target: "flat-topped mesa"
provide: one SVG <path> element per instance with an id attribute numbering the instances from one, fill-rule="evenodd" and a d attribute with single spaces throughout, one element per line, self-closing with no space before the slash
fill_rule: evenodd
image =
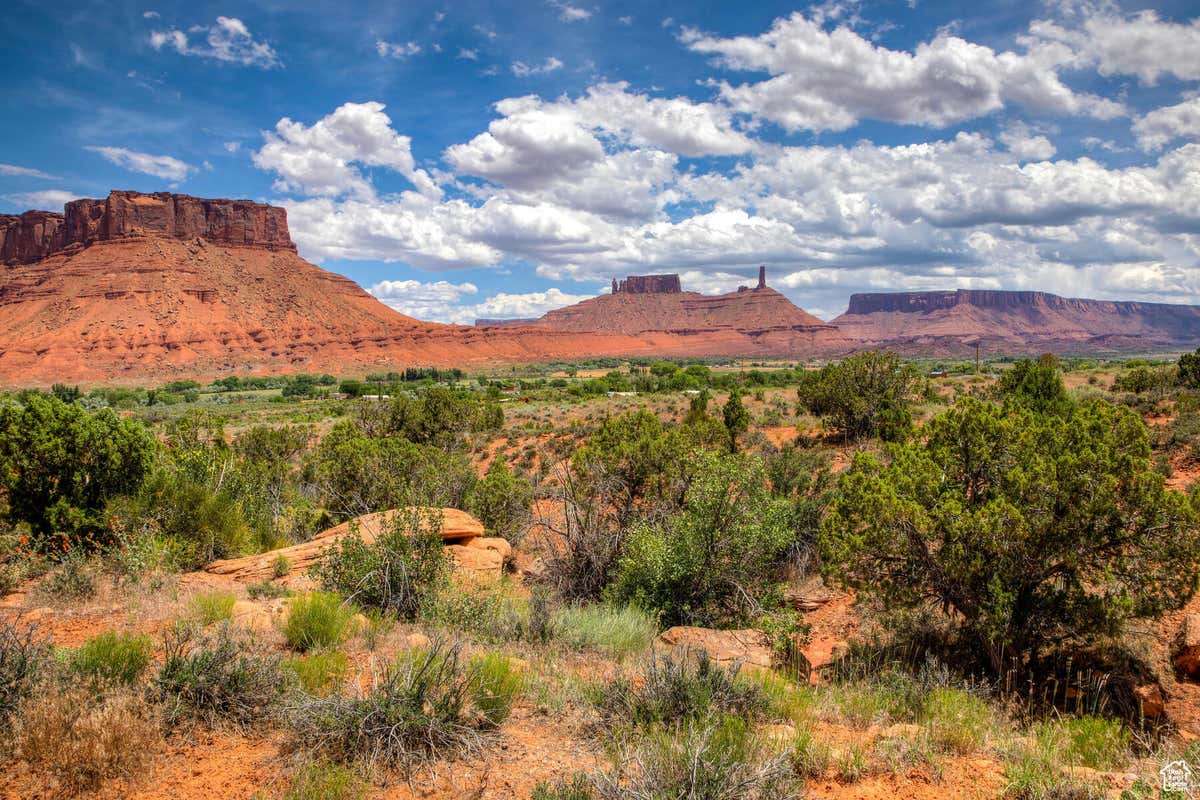
<path id="1" fill-rule="evenodd" d="M 663 274 L 661 275 L 629 276 L 620 282 L 613 278 L 612 289 L 613 294 L 623 293 L 632 294 L 676 294 L 683 293 L 679 274 Z"/>
<path id="2" fill-rule="evenodd" d="M 19 215 L 0 215 L 0 263 L 31 263 L 45 258 L 60 247 L 61 231 L 64 220 L 64 214 L 46 211 L 27 211 Z"/>
<path id="3" fill-rule="evenodd" d="M 537 322 L 539 318 L 533 317 L 527 317 L 525 318 L 476 318 L 474 322 L 474 327 L 507 327 L 529 325 Z"/>
<path id="4" fill-rule="evenodd" d="M 983 308 L 1015 308 L 1039 306 L 1060 307 L 1073 307 L 1082 304 L 1094 305 L 1104 301 L 1080 300 L 1037 291 L 981 290 L 960 290 L 851 294 L 846 314 L 864 314 L 884 312 L 918 313 L 950 308 L 961 305 Z"/>
<path id="5" fill-rule="evenodd" d="M 148 194 L 117 190 L 104 199 L 81 199 L 66 203 L 65 214 L 49 212 L 27 212 L 18 217 L 0 216 L 0 259 L 7 263 L 32 263 L 72 245 L 86 246 L 99 242 L 145 237 L 161 237 L 186 240 L 197 238 L 222 245 L 297 250 L 289 235 L 285 209 L 245 200 L 207 199 L 169 193 Z"/>

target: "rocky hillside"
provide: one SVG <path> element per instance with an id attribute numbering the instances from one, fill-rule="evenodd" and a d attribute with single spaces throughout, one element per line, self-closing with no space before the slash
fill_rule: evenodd
<path id="1" fill-rule="evenodd" d="M 1200 345 L 1200 307 L 1151 303 L 1105 301 L 1069 298 L 1041 292 L 961 290 L 940 292 L 852 294 L 847 312 L 831 321 L 851 341 L 862 347 L 887 347 L 929 354 L 968 352 L 978 343 L 986 352 L 1021 352 L 1039 348 L 1067 352 L 1121 352 L 1187 349 Z"/>
<path id="2" fill-rule="evenodd" d="M 290 237 L 285 210 L 249 201 L 115 191 L 107 199 L 71 201 L 62 213 L 35 211 L 0 217 L 0 316 L 0 385 L 22 385 L 69 381 L 144 381 L 175 377 L 203 378 L 235 373 L 357 372 L 404 366 L 471 366 L 544 360 L 569 360 L 595 356 L 788 355 L 810 348 L 817 334 L 832 331 L 769 289 L 711 298 L 691 293 L 675 293 L 668 308 L 653 308 L 666 295 L 642 294 L 650 305 L 645 312 L 630 311 L 621 325 L 464 327 L 421 322 L 388 308 L 347 278 L 326 271 L 300 258 Z M 647 334 L 633 319 L 673 319 L 672 330 Z"/>

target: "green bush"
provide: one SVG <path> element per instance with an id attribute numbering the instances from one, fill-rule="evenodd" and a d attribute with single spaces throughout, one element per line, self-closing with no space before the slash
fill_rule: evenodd
<path id="1" fill-rule="evenodd" d="M 750 724 L 743 718 L 717 716 L 685 720 L 669 727 L 657 728 L 622 755 L 615 771 L 598 778 L 599 796 L 605 800 L 639 800 L 643 798 L 694 798 L 701 800 L 783 800 L 798 797 L 798 788 L 787 756 L 773 752 L 768 743 L 754 734 Z"/>
<path id="2" fill-rule="evenodd" d="M 689 718 L 695 719 L 711 714 L 734 714 L 750 718 L 762 717 L 769 705 L 759 685 L 739 679 L 740 668 L 736 665 L 722 666 L 714 663 L 703 650 L 695 653 L 686 652 L 678 656 L 651 654 L 643 671 L 635 677 L 622 674 L 595 690 L 593 700 L 602 717 L 613 724 L 629 724 L 645 728 Z"/>
<path id="3" fill-rule="evenodd" d="M 354 530 L 326 552 L 313 568 L 313 573 L 324 589 L 335 592 L 362 607 L 370 607 L 392 612 L 402 619 L 413 620 L 427 599 L 435 595 L 446 582 L 450 567 L 440 536 L 441 517 L 412 510 L 402 510 L 389 516 L 375 541 L 368 545 Z"/>
<path id="4" fill-rule="evenodd" d="M 474 514 L 492 534 L 501 536 L 515 545 L 519 543 L 524 534 L 532 498 L 532 487 L 528 481 L 514 474 L 502 456 L 497 456 L 489 466 L 485 475 L 472 489 L 466 498 L 466 508 Z"/>
<path id="5" fill-rule="evenodd" d="M 475 682 L 462 657 L 461 646 L 435 643 L 431 648 L 408 650 L 359 697 L 334 693 L 324 697 L 306 695 L 289 705 L 288 722 L 297 745 L 320 757 L 343 763 L 361 763 L 369 767 L 398 767 L 407 771 L 430 758 L 448 758 L 475 750 L 479 747 L 482 719 L 470 716 L 470 702 Z"/>
<path id="6" fill-rule="evenodd" d="M 565 606 L 553 616 L 553 636 L 576 648 L 597 650 L 619 660 L 634 654 L 645 653 L 650 647 L 658 631 L 654 617 L 639 609 L 628 606 L 615 606 L 601 603 L 581 606 Z"/>
<path id="7" fill-rule="evenodd" d="M 138 681 L 148 666 L 153 653 L 153 644 L 149 635 L 106 631 L 91 639 L 70 655 L 69 660 L 72 670 L 85 677 L 104 682 L 119 683 L 131 685 Z"/>
<path id="8" fill-rule="evenodd" d="M 837 493 L 821 531 L 826 574 L 898 609 L 924 607 L 933 598 L 957 614 L 997 675 L 1010 661 L 1051 647 L 1117 632 L 1127 619 L 1156 616 L 1182 606 L 1194 593 L 1200 568 L 1200 540 L 1197 510 L 1185 495 L 1165 488 L 1162 476 L 1153 470 L 1145 425 L 1132 413 L 1101 401 L 1084 402 L 1053 413 L 1036 413 L 1016 403 L 1000 408 L 973 398 L 961 398 L 954 407 L 926 424 L 923 439 L 896 448 L 888 462 L 861 453 L 839 479 Z"/>
<path id="9" fill-rule="evenodd" d="M 227 625 L 222 625 L 213 633 L 199 635 L 189 626 L 181 626 L 168 633 L 164 642 L 164 660 L 152 681 L 151 697 L 159 703 L 168 726 L 189 720 L 214 725 L 224 723 L 246 726 L 268 722 L 286 686 L 279 658 L 247 651 Z"/>
<path id="10" fill-rule="evenodd" d="M 1119 720 L 1090 716 L 1068 718 L 1062 724 L 1065 730 L 1069 751 L 1069 762 L 1091 769 L 1106 771 L 1121 769 L 1130 759 L 1130 732 Z"/>
<path id="11" fill-rule="evenodd" d="M 93 559 L 87 557 L 79 550 L 72 550 L 61 559 L 56 567 L 51 570 L 35 587 L 36 594 L 53 604 L 57 604 L 87 599 L 95 596 L 97 588 L 96 583 L 99 564 Z"/>
<path id="12" fill-rule="evenodd" d="M 777 588 L 776 564 L 794 539 L 787 502 L 770 496 L 762 462 L 754 456 L 698 453 L 691 456 L 690 469 L 694 477 L 678 513 L 662 520 L 638 522 L 631 531 L 608 595 L 618 603 L 633 605 L 658 613 L 663 626 L 683 624 L 712 625 L 744 623 L 754 607 L 767 600 Z"/>
<path id="13" fill-rule="evenodd" d="M 290 572 L 291 566 L 290 562 L 287 557 L 281 554 L 276 557 L 272 562 L 272 574 L 275 579 L 285 577 Z"/>
<path id="14" fill-rule="evenodd" d="M 543 781 L 536 785 L 530 796 L 530 800 L 594 800 L 597 796 L 592 782 L 585 773 L 577 773 L 569 779 L 561 779 L 552 783 Z"/>
<path id="15" fill-rule="evenodd" d="M 360 778 L 352 771 L 338 764 L 325 762 L 308 762 L 293 775 L 288 790 L 284 796 L 284 800 L 358 800 L 366 795 L 366 788 Z"/>
<path id="16" fill-rule="evenodd" d="M 313 592 L 306 595 L 297 596 L 290 601 L 283 631 L 288 645 L 293 649 L 303 651 L 312 649 L 334 647 L 346 639 L 352 631 L 355 609 L 343 603 L 337 594 L 322 592 Z"/>
<path id="17" fill-rule="evenodd" d="M 929 693 L 920 717 L 934 747 L 946 752 L 964 755 L 982 750 L 996 726 L 996 717 L 985 699 L 960 689 L 938 688 Z"/>
<path id="18" fill-rule="evenodd" d="M 276 599 L 289 597 L 294 593 L 288 588 L 280 584 L 276 584 L 269 581 L 263 581 L 247 585 L 247 594 L 249 598 L 253 600 L 266 599 Z"/>
<path id="19" fill-rule="evenodd" d="M 829 426 L 850 440 L 866 436 L 877 436 L 886 441 L 900 441 L 911 428 L 911 399 L 917 385 L 917 372 L 893 353 L 869 351 L 847 357 L 839 362 L 829 364 L 818 371 L 804 374 L 797 392 L 801 408 L 825 420 Z"/>
<path id="20" fill-rule="evenodd" d="M 237 598 L 232 591 L 213 590 L 200 593 L 192 597 L 189 604 L 190 608 L 189 619 L 202 626 L 210 625 L 230 619 Z"/>
<path id="21" fill-rule="evenodd" d="M 339 651 L 311 653 L 289 658 L 284 662 L 284 666 L 296 675 L 301 688 L 309 694 L 322 695 L 339 685 L 345 680 L 349 667 L 349 658 L 346 653 Z"/>
<path id="22" fill-rule="evenodd" d="M 492 727 L 499 727 L 508 717 L 515 702 L 521 691 L 523 683 L 521 673 L 509 657 L 499 653 L 489 653 L 474 657 L 469 665 L 473 676 L 472 703 L 477 713 Z"/>
<path id="23" fill-rule="evenodd" d="M 136 493 L 150 470 L 156 447 L 153 437 L 137 422 L 121 418 L 109 408 L 90 413 L 80 405 L 36 394 L 27 394 L 21 404 L 0 400 L 0 492 L 7 500 L 0 508 L 9 522 L 26 522 L 32 531 L 34 548 L 48 548 L 52 534 L 66 534 L 77 540 L 96 538 L 107 526 L 102 511 L 113 496 Z"/>

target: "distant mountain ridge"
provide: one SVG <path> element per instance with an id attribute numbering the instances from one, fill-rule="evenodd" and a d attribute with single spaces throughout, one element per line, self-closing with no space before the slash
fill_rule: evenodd
<path id="1" fill-rule="evenodd" d="M 847 312 L 831 321 L 848 339 L 862 346 L 884 346 L 913 352 L 959 350 L 979 344 L 998 352 L 1018 352 L 1032 348 L 1126 352 L 1189 348 L 1200 346 L 1200 306 L 1068 298 L 1044 292 L 991 290 L 958 290 L 948 291 L 852 294 Z"/>

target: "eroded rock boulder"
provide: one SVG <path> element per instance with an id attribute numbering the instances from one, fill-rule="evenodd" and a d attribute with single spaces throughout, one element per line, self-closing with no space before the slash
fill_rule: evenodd
<path id="1" fill-rule="evenodd" d="M 670 651 L 705 651 L 714 662 L 722 664 L 740 663 L 746 666 L 761 668 L 771 668 L 773 656 L 768 637 L 760 631 L 751 629 L 733 630 L 720 630 L 689 626 L 677 626 L 664 631 L 658 638 L 658 645 Z"/>
<path id="2" fill-rule="evenodd" d="M 1183 677 L 1193 680 L 1200 679 L 1200 614 L 1189 614 L 1184 619 L 1176 638 L 1172 659 L 1175 668 Z"/>

